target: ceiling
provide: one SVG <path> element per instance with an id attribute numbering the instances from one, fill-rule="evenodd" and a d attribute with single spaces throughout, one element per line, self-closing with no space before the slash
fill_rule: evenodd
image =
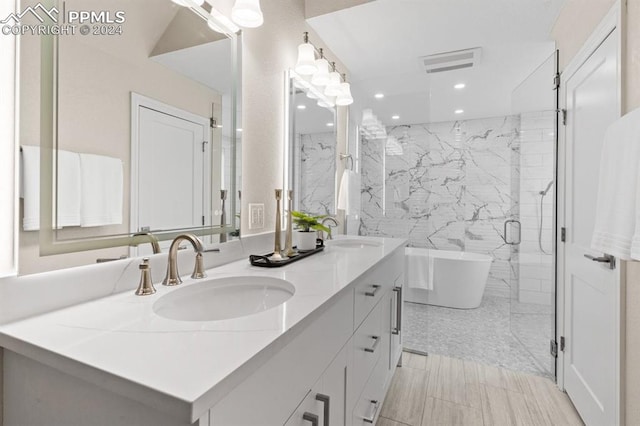
<path id="1" fill-rule="evenodd" d="M 385 125 L 426 123 L 507 115 L 511 113 L 511 93 L 520 83 L 552 54 L 555 48 L 550 33 L 564 0 L 375 0 L 368 3 L 309 19 L 309 24 L 349 70 L 357 107 L 372 109 Z M 483 48 L 479 64 L 471 68 L 428 75 L 422 68 L 418 57 L 476 47 Z M 453 85 L 462 82 L 467 85 L 463 90 L 455 90 Z M 377 92 L 385 94 L 383 99 L 373 98 Z M 465 110 L 460 115 L 453 112 L 458 109 Z M 392 115 L 399 115 L 400 119 L 392 120 Z M 549 87 L 554 76 L 549 75 Z"/>

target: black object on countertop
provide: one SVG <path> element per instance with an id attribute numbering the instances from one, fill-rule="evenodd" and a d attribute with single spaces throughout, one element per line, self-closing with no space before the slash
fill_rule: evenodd
<path id="1" fill-rule="evenodd" d="M 265 255 L 250 255 L 249 259 L 251 264 L 254 266 L 271 268 L 280 267 L 290 264 L 303 258 L 305 258 L 322 251 L 325 248 L 323 239 L 316 239 L 316 247 L 314 250 L 304 251 L 299 251 L 295 256 L 284 258 L 281 260 L 273 260 L 269 258 L 274 254 L 270 253 Z"/>

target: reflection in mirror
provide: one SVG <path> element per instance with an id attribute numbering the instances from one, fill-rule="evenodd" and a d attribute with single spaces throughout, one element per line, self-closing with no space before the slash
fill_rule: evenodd
<path id="1" fill-rule="evenodd" d="M 204 20 L 189 9 L 169 1 L 145 0 L 65 0 L 66 10 L 97 10 L 124 11 L 126 20 L 114 34 L 60 35 L 54 42 L 55 95 L 54 174 L 55 181 L 53 246 L 47 249 L 49 254 L 79 251 L 102 247 L 130 244 L 129 236 L 141 232 L 151 232 L 161 240 L 170 238 L 176 232 L 187 229 L 206 234 L 207 242 L 223 242 L 238 234 L 239 178 L 239 149 L 236 136 L 239 90 L 239 36 L 212 31 Z M 24 36 L 21 43 L 21 102 L 30 108 L 22 108 L 22 146 L 37 146 L 40 140 L 38 121 L 40 90 L 40 61 L 46 65 L 46 48 L 41 49 L 41 37 Z M 34 194 L 25 194 L 25 220 L 21 235 L 30 240 L 39 223 L 36 185 Z M 126 254 L 135 255 L 150 253 L 150 245 L 146 245 Z M 51 111 L 43 101 L 43 115 Z M 43 81 L 49 77 L 43 68 Z"/>
<path id="2" fill-rule="evenodd" d="M 325 101 L 322 94 L 305 80 L 293 71 L 289 71 L 289 99 L 288 103 L 289 111 L 289 128 L 288 177 L 287 181 L 290 188 L 294 190 L 294 209 L 317 215 L 333 215 L 336 211 L 335 177 L 336 173 L 336 114 L 335 107 Z"/>

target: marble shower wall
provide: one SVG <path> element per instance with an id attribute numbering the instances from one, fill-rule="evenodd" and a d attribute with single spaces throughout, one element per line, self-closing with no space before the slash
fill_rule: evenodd
<path id="1" fill-rule="evenodd" d="M 503 224 L 506 219 L 517 215 L 519 189 L 513 186 L 519 181 L 518 146 L 519 118 L 514 116 L 496 118 L 390 127 L 388 133 L 396 137 L 403 148 L 403 155 L 393 156 L 385 154 L 385 140 L 361 140 L 362 196 L 360 235 L 399 237 L 408 238 L 413 246 L 444 250 L 465 251 L 489 254 L 494 258 L 486 291 L 508 297 L 513 251 L 502 239 Z"/>
<path id="2" fill-rule="evenodd" d="M 335 214 L 335 184 L 336 162 L 336 135 L 333 131 L 324 133 L 302 134 L 297 136 L 294 158 L 295 164 L 299 166 L 296 174 L 295 199 L 298 200 L 297 209 L 309 213 L 317 215 L 326 215 Z"/>

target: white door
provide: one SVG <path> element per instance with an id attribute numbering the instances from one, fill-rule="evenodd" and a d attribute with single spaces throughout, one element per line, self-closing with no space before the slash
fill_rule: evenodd
<path id="1" fill-rule="evenodd" d="M 610 264 L 590 260 L 586 256 L 601 257 L 604 253 L 596 253 L 590 247 L 595 220 L 600 157 L 606 128 L 619 117 L 620 108 L 618 70 L 618 29 L 610 33 L 585 61 L 565 78 L 567 119 L 565 131 L 565 183 L 564 226 L 566 230 L 566 241 L 564 245 L 564 332 L 565 343 L 563 361 L 564 388 L 587 425 L 605 426 L 618 424 L 618 395 L 620 288 L 617 269 L 611 269 Z"/>
<path id="2" fill-rule="evenodd" d="M 196 122 L 139 105 L 138 126 L 137 180 L 137 228 L 133 231 L 138 232 L 147 230 L 152 232 L 199 227 L 211 224 L 210 205 L 210 168 L 208 159 L 210 151 L 206 119 Z M 140 247 L 139 255 L 145 254 L 148 247 Z"/>

